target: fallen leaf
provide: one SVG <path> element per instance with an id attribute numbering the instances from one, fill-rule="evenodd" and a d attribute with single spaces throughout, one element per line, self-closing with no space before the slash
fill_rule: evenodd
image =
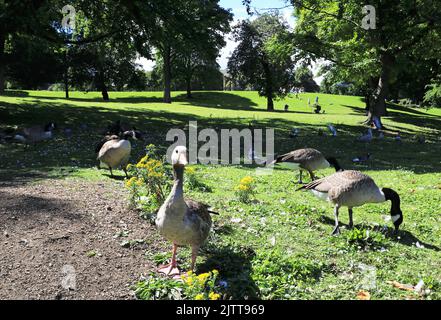
<path id="1" fill-rule="evenodd" d="M 370 300 L 371 296 L 369 292 L 364 290 L 360 290 L 357 295 L 357 299 L 360 300 Z"/>
<path id="2" fill-rule="evenodd" d="M 402 290 L 413 291 L 414 291 L 414 287 L 411 285 L 406 284 L 402 284 L 396 281 L 388 281 L 386 282 L 390 284 L 394 287 Z"/>

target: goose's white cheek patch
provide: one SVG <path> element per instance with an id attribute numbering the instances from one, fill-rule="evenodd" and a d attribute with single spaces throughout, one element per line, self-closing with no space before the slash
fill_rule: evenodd
<path id="1" fill-rule="evenodd" d="M 316 191 L 317 190 L 310 190 L 314 195 L 315 196 L 320 199 L 324 201 L 327 201 L 328 199 L 328 193 Z"/>
<path id="2" fill-rule="evenodd" d="M 391 218 L 394 224 L 400 217 L 400 215 L 394 215 L 392 216 L 391 217 Z"/>

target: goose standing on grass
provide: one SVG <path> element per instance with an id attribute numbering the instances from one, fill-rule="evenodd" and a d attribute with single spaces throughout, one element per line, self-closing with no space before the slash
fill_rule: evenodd
<path id="1" fill-rule="evenodd" d="M 131 137 L 135 140 L 142 140 L 142 137 L 139 131 L 131 130 L 123 133 L 121 138 L 115 135 L 108 137 L 109 140 L 103 143 L 99 149 L 97 158 L 100 162 L 98 166 L 98 170 L 103 165 L 109 168 L 112 177 L 114 177 L 112 170 L 121 167 L 125 174 L 128 179 L 128 176 L 126 168 L 130 157 L 131 149 L 131 144 L 129 140 Z"/>
<path id="2" fill-rule="evenodd" d="M 366 134 L 359 137 L 358 138 L 357 140 L 361 142 L 371 142 L 373 137 L 372 129 L 370 128 L 368 129 Z"/>
<path id="3" fill-rule="evenodd" d="M 337 172 L 338 171 L 343 170 L 336 159 L 332 157 L 325 158 L 321 152 L 315 149 L 311 148 L 306 148 L 304 149 L 298 149 L 277 157 L 276 159 L 269 164 L 270 165 L 278 164 L 283 167 L 287 167 L 293 169 L 299 169 L 300 173 L 299 179 L 299 183 L 303 183 L 302 180 L 302 171 L 307 171 L 312 179 L 310 180 L 315 180 L 314 171 L 326 168 L 333 166 Z"/>
<path id="4" fill-rule="evenodd" d="M 197 254 L 200 247 L 208 237 L 212 223 L 210 213 L 216 214 L 209 210 L 207 205 L 188 199 L 184 199 L 183 187 L 184 171 L 185 167 L 188 163 L 187 158 L 187 149 L 183 146 L 177 146 L 174 150 L 171 157 L 174 176 L 174 182 L 173 187 L 169 195 L 158 211 L 157 217 L 155 221 L 159 231 L 165 238 L 173 243 L 172 258 L 170 264 L 160 267 L 157 271 L 169 275 L 176 275 L 180 273 L 177 267 L 176 256 L 178 246 L 190 245 L 192 250 L 191 270 L 194 270 Z"/>
<path id="5" fill-rule="evenodd" d="M 338 216 L 340 207 L 348 207 L 349 219 L 349 227 L 353 228 L 353 207 L 361 206 L 367 203 L 375 203 L 391 201 L 391 207 L 390 214 L 395 227 L 395 231 L 397 232 L 401 223 L 403 222 L 403 216 L 400 207 L 400 198 L 397 192 L 388 188 L 381 189 L 377 186 L 372 178 L 358 171 L 349 170 L 336 173 L 327 177 L 314 181 L 297 189 L 299 190 L 304 189 L 309 190 L 317 197 L 323 200 L 326 200 L 334 204 L 335 226 L 332 234 L 335 235 L 340 233 Z"/>

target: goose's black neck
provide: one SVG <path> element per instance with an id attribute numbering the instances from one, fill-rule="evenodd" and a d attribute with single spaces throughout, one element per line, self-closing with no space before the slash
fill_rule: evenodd
<path id="1" fill-rule="evenodd" d="M 335 168 L 336 172 L 341 171 L 343 171 L 343 169 L 338 162 L 336 158 L 332 157 L 329 157 L 325 159 L 329 162 L 329 164 Z"/>
<path id="2" fill-rule="evenodd" d="M 403 223 L 403 217 L 402 212 L 400 208 L 400 198 L 397 192 L 392 189 L 388 188 L 383 188 L 382 191 L 385 197 L 386 202 L 387 201 L 391 201 L 391 208 L 390 213 L 392 217 L 395 228 L 397 231 L 402 221 Z"/>
<path id="3" fill-rule="evenodd" d="M 396 193 L 393 189 L 387 188 L 383 188 L 382 190 L 384 194 L 386 202 L 387 201 L 391 201 L 392 206 L 391 211 L 398 209 L 399 211 L 400 207 L 400 198 L 397 192 Z"/>
<path id="4" fill-rule="evenodd" d="M 133 137 L 133 132 L 131 131 L 127 131 L 123 133 L 122 132 L 121 137 L 122 139 L 127 140 Z"/>

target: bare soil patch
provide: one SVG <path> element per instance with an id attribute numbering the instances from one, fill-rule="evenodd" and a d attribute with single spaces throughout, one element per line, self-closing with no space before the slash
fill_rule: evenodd
<path id="1" fill-rule="evenodd" d="M 37 183 L 0 182 L 0 299 L 130 299 L 135 297 L 131 287 L 139 278 L 156 268 L 154 264 L 145 253 L 166 250 L 166 244 L 150 223 L 140 218 L 137 212 L 130 209 L 122 182 L 108 180 L 96 182 L 68 179 L 66 180 L 44 180 Z M 66 288 L 67 280 L 72 278 L 72 269 L 75 276 L 75 288 Z M 142 240 L 131 246 L 121 246 L 122 241 Z"/>

